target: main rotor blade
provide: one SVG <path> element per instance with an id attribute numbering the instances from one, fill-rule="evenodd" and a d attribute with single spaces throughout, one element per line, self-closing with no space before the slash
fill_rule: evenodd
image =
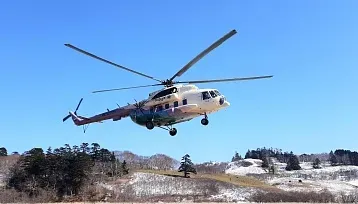
<path id="1" fill-rule="evenodd" d="M 213 44 L 203 51 L 193 59 L 181 69 L 171 78 L 170 79 L 171 82 L 175 77 L 180 76 L 185 72 L 197 62 L 206 55 L 220 45 L 225 41 L 237 33 L 238 32 L 234 29 L 215 42 Z"/>
<path id="2" fill-rule="evenodd" d="M 269 78 L 273 77 L 272 75 L 270 76 L 263 76 L 253 77 L 237 78 L 220 79 L 209 80 L 205 80 L 189 81 L 184 81 L 174 82 L 177 83 L 186 83 L 190 84 L 205 83 L 223 82 L 230 81 L 236 81 L 251 80 L 267 78 Z"/>
<path id="3" fill-rule="evenodd" d="M 147 85 L 139 86 L 131 87 L 121 88 L 109 89 L 103 90 L 93 91 L 92 93 L 106 92 L 111 91 L 123 90 L 128 89 L 142 88 L 144 87 L 159 86 L 164 85 L 162 84 L 155 84 L 151 85 Z"/>
<path id="4" fill-rule="evenodd" d="M 112 62 L 108 60 L 104 59 L 86 51 L 74 46 L 70 44 L 63 44 L 66 46 L 84 54 L 99 60 L 107 63 L 117 67 L 131 72 L 148 78 L 152 79 L 156 81 L 161 82 L 161 80 L 155 78 L 150 76 L 133 70 L 128 68 Z"/>

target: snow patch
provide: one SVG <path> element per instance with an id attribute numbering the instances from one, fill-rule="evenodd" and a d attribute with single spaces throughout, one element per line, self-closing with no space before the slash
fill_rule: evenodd
<path id="1" fill-rule="evenodd" d="M 354 186 L 358 187 L 358 180 L 352 180 L 348 182 L 346 182 Z"/>
<path id="2" fill-rule="evenodd" d="M 301 170 L 288 171 L 284 170 L 287 164 L 279 162 L 274 158 L 272 160 L 278 172 L 274 175 L 270 174 L 261 167 L 262 161 L 258 159 L 246 159 L 229 163 L 224 173 L 236 175 L 246 175 L 250 174 L 260 179 L 273 186 L 286 191 L 313 191 L 317 192 L 323 190 L 328 190 L 331 192 L 336 194 L 342 192 L 355 192 L 358 188 L 358 166 L 332 166 L 327 163 L 322 163 L 321 168 L 319 169 L 314 169 L 311 162 L 300 162 Z"/>
<path id="3" fill-rule="evenodd" d="M 261 166 L 262 164 L 262 160 L 258 159 L 244 159 L 239 161 L 231 162 L 229 163 L 226 170 L 225 169 L 225 173 L 229 174 L 238 175 L 256 174 L 260 174 L 267 173 Z"/>
<path id="4" fill-rule="evenodd" d="M 228 202 L 234 202 L 243 201 L 247 201 L 248 198 L 251 197 L 252 194 L 256 192 L 254 189 L 245 188 L 247 189 L 241 188 L 220 188 L 219 193 L 216 195 L 212 195 L 211 198 L 213 200 L 220 200 Z"/>
<path id="5" fill-rule="evenodd" d="M 178 195 L 187 195 L 191 196 L 196 195 L 201 196 L 205 194 L 209 196 L 210 200 L 214 201 L 219 200 L 223 200 L 227 202 L 238 201 L 247 201 L 252 194 L 256 190 L 251 188 L 238 187 L 231 184 L 223 183 L 223 184 L 216 181 L 210 180 L 193 179 L 187 178 L 176 177 L 161 175 L 150 173 L 145 173 L 137 172 L 133 174 L 132 180 L 128 184 L 130 185 L 126 187 L 132 188 L 134 195 L 140 197 L 169 195 L 167 196 Z"/>
<path id="6" fill-rule="evenodd" d="M 319 191 L 326 190 L 326 189 L 333 193 L 348 192 L 352 192 L 356 190 L 357 190 L 357 186 L 355 186 L 349 183 L 335 180 L 305 180 L 297 178 L 283 177 L 285 178 L 274 178 L 267 181 L 270 184 L 277 187 L 278 188 L 287 191 L 304 191 L 309 192 L 313 191 L 317 192 Z M 301 180 L 301 182 L 298 181 Z"/>

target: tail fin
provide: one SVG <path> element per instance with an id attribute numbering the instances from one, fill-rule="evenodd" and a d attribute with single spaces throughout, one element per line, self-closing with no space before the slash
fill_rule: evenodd
<path id="1" fill-rule="evenodd" d="M 81 122 L 84 120 L 82 119 L 77 116 L 71 111 L 68 113 L 71 115 L 73 122 L 77 125 L 81 125 Z"/>

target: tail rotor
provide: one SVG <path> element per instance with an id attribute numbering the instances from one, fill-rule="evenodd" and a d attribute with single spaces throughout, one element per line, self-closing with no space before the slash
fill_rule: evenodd
<path id="1" fill-rule="evenodd" d="M 77 115 L 77 110 L 78 110 L 83 99 L 82 97 L 78 104 L 74 112 L 75 115 Z M 70 114 L 68 115 L 64 118 L 63 117 L 63 122 L 64 122 L 69 118 L 72 116 Z"/>

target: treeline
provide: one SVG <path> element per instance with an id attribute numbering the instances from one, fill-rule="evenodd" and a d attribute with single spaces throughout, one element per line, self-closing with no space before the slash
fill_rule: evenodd
<path id="1" fill-rule="evenodd" d="M 125 160 L 130 168 L 133 169 L 150 169 L 171 170 L 175 170 L 180 164 L 180 162 L 164 154 L 157 154 L 150 156 L 141 156 L 129 151 L 114 151 L 115 156 L 121 160 Z"/>
<path id="2" fill-rule="evenodd" d="M 287 165 L 285 169 L 289 171 L 294 170 L 300 170 L 301 168 L 299 164 L 299 160 L 297 156 L 291 151 L 292 152 L 284 152 L 283 153 L 281 149 L 273 148 L 268 148 L 262 147 L 264 148 L 258 148 L 255 150 L 248 150 L 245 155 L 245 159 L 251 158 L 252 159 L 259 159 L 263 161 L 261 167 L 266 168 L 272 173 L 275 173 L 277 170 L 272 159 L 272 158 L 276 158 L 279 162 L 284 163 L 288 164 Z M 232 161 L 237 161 L 242 159 L 242 158 L 236 151 L 235 154 L 232 159 Z"/>
<path id="3" fill-rule="evenodd" d="M 127 166 L 125 161 L 120 161 L 115 157 L 114 153 L 105 148 L 101 148 L 99 144 L 93 142 L 91 146 L 87 143 L 83 143 L 79 146 L 71 146 L 66 144 L 62 147 L 54 149 L 48 148 L 46 152 L 41 148 L 34 148 L 21 154 L 16 164 L 10 170 L 6 185 L 6 189 L 15 189 L 16 191 L 25 193 L 30 197 L 34 197 L 39 196 L 41 192 L 53 192 L 53 199 L 59 201 L 65 196 L 75 196 L 80 194 L 85 184 L 92 185 L 104 176 L 107 177 L 120 177 L 129 173 Z"/>
<path id="4" fill-rule="evenodd" d="M 342 149 L 338 149 L 333 152 L 332 150 L 329 154 L 329 160 L 332 166 L 340 165 L 353 165 L 358 166 L 358 152 L 354 151 L 346 150 Z"/>
<path id="5" fill-rule="evenodd" d="M 278 162 L 285 163 L 289 166 L 293 165 L 293 167 L 286 167 L 286 170 L 290 169 L 291 170 L 295 170 L 302 169 L 298 166 L 300 162 L 312 162 L 313 168 L 321 168 L 320 166 L 322 161 L 327 162 L 329 161 L 331 165 L 335 166 L 338 165 L 353 165 L 358 166 L 358 152 L 354 151 L 346 150 L 342 149 L 338 149 L 329 153 L 311 154 L 307 154 L 295 155 L 292 151 L 288 152 L 288 151 L 283 152 L 282 149 L 274 148 L 268 148 L 262 147 L 264 148 L 258 148 L 255 150 L 251 150 L 249 149 L 246 153 L 244 157 L 246 159 L 250 158 L 253 159 L 259 159 L 263 161 L 263 167 L 269 167 L 273 161 L 272 162 L 272 158 L 276 158 Z M 230 161 L 238 161 L 242 159 L 241 154 L 240 156 L 236 151 L 234 155 Z"/>
<path id="6" fill-rule="evenodd" d="M 294 155 L 292 151 L 290 152 L 283 152 L 282 149 L 274 148 L 268 148 L 262 147 L 264 148 L 258 148 L 255 150 L 248 150 L 245 155 L 244 159 L 250 158 L 255 159 L 259 159 L 263 160 L 268 157 L 276 158 L 279 162 L 283 163 L 287 163 L 293 155 Z"/>

